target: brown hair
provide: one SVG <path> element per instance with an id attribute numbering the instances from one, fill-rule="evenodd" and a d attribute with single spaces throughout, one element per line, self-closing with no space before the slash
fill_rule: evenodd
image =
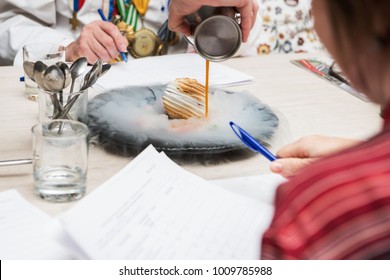
<path id="1" fill-rule="evenodd" d="M 350 43 L 360 47 L 367 47 L 367 44 L 377 45 L 382 48 L 388 48 L 390 43 L 390 0 L 326 0 L 326 4 L 330 17 L 336 41 L 341 50 L 344 55 L 348 55 L 348 51 L 350 47 Z"/>

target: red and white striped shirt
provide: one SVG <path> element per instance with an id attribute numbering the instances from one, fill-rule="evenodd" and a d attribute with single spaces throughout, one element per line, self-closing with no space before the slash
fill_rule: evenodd
<path id="1" fill-rule="evenodd" d="M 278 188 L 276 196 L 274 218 L 269 228 L 264 234 L 262 242 L 262 259 L 390 259 L 390 105 L 384 115 L 384 126 L 383 131 L 366 142 L 319 161 L 307 167 L 298 175 Z"/>

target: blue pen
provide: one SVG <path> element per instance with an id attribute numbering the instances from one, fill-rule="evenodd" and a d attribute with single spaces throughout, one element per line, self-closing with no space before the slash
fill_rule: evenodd
<path id="1" fill-rule="evenodd" d="M 268 160 L 273 161 L 277 159 L 275 155 L 274 155 L 265 147 L 256 140 L 256 139 L 243 129 L 231 121 L 230 123 L 229 123 L 234 132 L 243 143 L 250 148 L 256 152 L 260 153 L 268 159 Z"/>
<path id="2" fill-rule="evenodd" d="M 101 17 L 102 20 L 104 21 L 108 21 L 103 12 L 101 9 L 98 9 L 98 12 Z M 128 61 L 126 54 L 124 52 L 120 52 L 120 54 L 123 60 L 127 63 Z"/>

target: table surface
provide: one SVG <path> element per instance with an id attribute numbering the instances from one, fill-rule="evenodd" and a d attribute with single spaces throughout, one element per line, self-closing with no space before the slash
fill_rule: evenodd
<path id="1" fill-rule="evenodd" d="M 232 88 L 234 90 L 247 90 L 267 104 L 277 113 L 281 120 L 280 126 L 272 143 L 271 151 L 275 151 L 282 146 L 304 135 L 319 134 L 365 139 L 378 131 L 381 126 L 378 106 L 363 101 L 306 71 L 292 64 L 291 59 L 313 57 L 313 54 L 296 54 L 292 55 L 278 55 L 238 58 L 231 59 L 222 63 L 256 77 L 253 83 Z M 30 158 L 32 149 L 31 136 L 31 127 L 38 122 L 38 103 L 24 98 L 24 84 L 19 82 L 19 78 L 23 73 L 22 69 L 17 67 L 0 67 L 0 101 L 2 105 L 0 112 L 0 160 Z M 50 215 L 55 216 L 72 206 L 76 202 L 64 203 L 54 203 L 44 201 L 35 195 L 31 164 L 0 167 L 0 191 L 15 189 L 19 191 L 23 197 Z M 181 165 L 186 169 L 206 179 L 219 179 L 268 173 L 269 162 L 259 154 L 248 159 L 211 165 L 191 164 Z M 90 145 L 87 190 L 87 195 L 126 165 L 132 159 L 110 154 L 97 145 Z"/>

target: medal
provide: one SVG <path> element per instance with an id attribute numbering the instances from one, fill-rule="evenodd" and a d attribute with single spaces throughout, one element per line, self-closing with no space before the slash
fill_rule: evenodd
<path id="1" fill-rule="evenodd" d="M 69 5 L 72 11 L 72 17 L 73 18 L 69 19 L 69 24 L 71 25 L 71 29 L 74 31 L 76 30 L 80 23 L 78 19 L 77 18 L 77 14 L 83 5 L 85 0 L 68 0 Z"/>
<path id="2" fill-rule="evenodd" d="M 138 58 L 156 55 L 161 44 L 161 42 L 157 36 L 157 35 L 153 33 L 150 29 L 143 28 L 138 31 L 134 33 L 133 37 L 134 38 L 129 41 L 129 45 L 128 49 L 130 53 L 133 57 Z"/>
<path id="3" fill-rule="evenodd" d="M 71 24 L 71 28 L 74 32 L 76 30 L 79 24 L 79 22 L 77 18 L 77 13 L 73 11 L 72 16 L 71 20 L 70 18 L 69 20 L 69 24 Z"/>
<path id="4" fill-rule="evenodd" d="M 144 18 L 148 8 L 149 0 L 117 0 L 117 7 L 122 20 L 118 27 L 128 40 L 129 44 L 128 49 L 129 53 L 135 58 L 147 57 L 148 56 L 161 55 L 166 53 L 168 43 L 170 44 L 178 40 L 178 35 L 172 32 L 168 33 L 167 22 L 165 22 L 164 28 L 168 36 L 161 37 L 156 35 L 152 30 L 145 28 L 144 23 Z M 124 23 L 128 26 L 132 27 L 132 32 L 123 32 L 123 30 L 128 29 L 121 23 Z M 141 28 L 137 31 L 137 26 L 139 17 L 141 21 Z"/>
<path id="5" fill-rule="evenodd" d="M 138 13 L 141 18 L 141 25 L 142 25 L 141 29 L 135 32 L 132 40 L 129 41 L 129 45 L 128 49 L 131 55 L 136 58 L 151 56 L 157 55 L 161 47 L 162 43 L 157 35 L 151 30 L 144 27 L 144 18 L 149 4 L 149 0 L 133 0 L 132 4 L 133 4 L 137 12 L 136 21 L 138 20 Z M 136 30 L 136 22 L 133 29 Z"/>

